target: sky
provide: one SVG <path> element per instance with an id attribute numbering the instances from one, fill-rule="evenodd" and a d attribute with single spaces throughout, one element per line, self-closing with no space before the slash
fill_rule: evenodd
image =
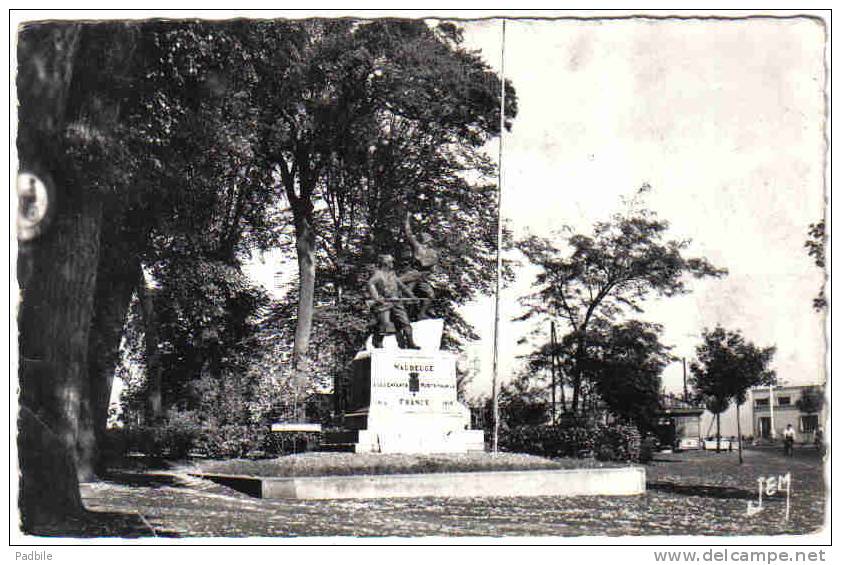
<path id="1" fill-rule="evenodd" d="M 823 317 L 810 308 L 824 276 L 803 248 L 809 224 L 824 217 L 824 28 L 810 19 L 690 20 L 622 20 L 507 20 L 505 42 L 505 75 L 518 92 L 519 113 L 503 141 L 502 210 L 518 238 L 529 233 L 546 236 L 565 224 L 583 232 L 620 209 L 620 200 L 647 182 L 653 188 L 645 203 L 670 223 L 673 238 L 693 240 L 688 253 L 706 258 L 730 272 L 724 279 L 692 280 L 689 296 L 645 301 L 645 319 L 664 324 L 663 342 L 674 347 L 673 354 L 691 359 L 703 329 L 719 325 L 741 332 L 757 345 L 778 347 L 773 365 L 781 381 L 792 384 L 824 382 L 826 350 Z M 514 284 L 501 295 L 500 374 L 504 380 L 515 372 L 526 349 L 515 344 L 530 328 L 510 321 L 520 310 L 516 299 L 529 292 L 535 270 L 523 265 Z M 471 388 L 476 395 L 490 391 L 493 303 L 488 297 L 465 310 L 484 338 L 468 350 L 480 372 Z M 464 22 L 466 46 L 479 50 L 488 64 L 500 71 L 501 21 Z M 682 390 L 682 366 L 678 362 L 664 371 L 666 390 Z"/>

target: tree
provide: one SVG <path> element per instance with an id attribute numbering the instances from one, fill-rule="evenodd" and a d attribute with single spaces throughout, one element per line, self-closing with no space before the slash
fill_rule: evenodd
<path id="1" fill-rule="evenodd" d="M 659 325 L 633 320 L 613 325 L 597 319 L 591 334 L 591 345 L 584 371 L 595 385 L 595 390 L 611 411 L 621 419 L 634 423 L 641 432 L 653 431 L 656 425 L 657 411 L 660 407 L 661 374 L 664 368 L 675 359 L 669 353 L 669 348 L 658 341 L 663 327 Z"/>
<path id="2" fill-rule="evenodd" d="M 102 391 L 92 392 L 88 366 L 89 344 L 101 254 L 101 233 L 108 214 L 126 180 L 123 171 L 110 165 L 123 157 L 125 147 L 119 134 L 121 111 L 117 100 L 125 84 L 136 39 L 132 25 L 111 23 L 100 25 L 46 23 L 24 26 L 18 34 L 18 152 L 21 169 L 52 180 L 53 191 L 48 202 L 49 223 L 37 238 L 19 243 L 18 276 L 22 298 L 19 310 L 20 407 L 19 448 L 21 475 L 20 506 L 24 528 L 29 530 L 82 512 L 78 489 L 79 447 L 94 436 L 82 427 L 102 412 L 90 403 L 92 396 L 102 399 Z"/>
<path id="3" fill-rule="evenodd" d="M 508 427 L 544 425 L 549 417 L 549 404 L 546 398 L 546 388 L 535 384 L 528 374 L 524 373 L 501 387 L 499 393 L 499 400 L 500 420 Z M 491 400 L 487 400 L 489 407 Z M 493 420 L 487 419 L 488 423 Z"/>
<path id="4" fill-rule="evenodd" d="M 230 262 L 247 245 L 269 240 L 273 230 L 264 230 L 269 191 L 259 192 L 260 180 L 242 159 L 248 156 L 241 133 L 250 125 L 236 109 L 245 107 L 237 96 L 209 96 L 212 75 L 196 56 L 178 49 L 178 37 L 167 45 L 165 32 L 179 27 L 175 24 L 155 22 L 86 24 L 44 23 L 24 25 L 18 36 L 18 151 L 21 169 L 42 177 L 50 188 L 48 216 L 36 238 L 19 242 L 18 273 L 22 299 L 19 311 L 21 508 L 26 530 L 81 511 L 77 480 L 88 480 L 97 466 L 97 442 L 101 440 L 119 343 L 131 294 L 142 284 L 142 261 L 151 266 L 161 249 L 178 250 L 181 242 L 201 240 L 196 234 L 210 234 L 218 245 L 190 247 Z M 208 174 L 182 175 L 206 149 L 209 154 L 201 165 Z M 206 206 L 201 190 L 208 187 L 218 202 L 223 195 L 228 206 Z M 228 55 L 215 58 L 216 68 L 241 69 Z M 219 54 L 229 42 L 192 42 Z M 195 69 L 206 70 L 197 82 Z"/>
<path id="5" fill-rule="evenodd" d="M 690 244 L 689 240 L 666 240 L 669 222 L 657 218 L 654 212 L 639 207 L 636 201 L 630 201 L 625 213 L 614 215 L 609 221 L 596 223 L 592 235 L 574 234 L 566 236 L 555 235 L 567 245 L 561 246 L 551 239 L 532 236 L 518 242 L 518 246 L 531 263 L 540 269 L 536 279 L 536 292 L 524 298 L 523 302 L 527 309 L 522 318 L 561 319 L 567 324 L 572 342 L 572 411 L 576 412 L 591 344 L 591 325 L 597 317 L 615 321 L 626 309 L 638 313 L 642 311 L 642 302 L 652 294 L 669 297 L 690 292 L 685 283 L 688 275 L 697 278 L 723 276 L 727 271 L 715 267 L 705 259 L 684 256 Z M 645 185 L 637 194 L 642 194 L 649 189 Z"/>
<path id="6" fill-rule="evenodd" d="M 824 406 L 825 400 L 822 390 L 818 387 L 809 387 L 804 389 L 800 397 L 795 403 L 797 408 L 802 412 L 808 414 L 813 414 L 820 413 Z"/>
<path id="7" fill-rule="evenodd" d="M 98 273 L 95 315 L 90 337 L 91 348 L 90 379 L 95 404 L 88 412 L 97 416 L 89 420 L 83 408 L 78 463 L 80 476 L 91 479 L 94 469 L 104 470 L 93 439 L 101 438 L 105 428 L 105 412 L 130 298 L 134 291 L 141 298 L 144 326 L 147 407 L 153 419 L 161 419 L 164 413 L 161 347 L 161 305 L 175 292 L 182 304 L 214 295 L 214 289 L 237 283 L 236 266 L 253 249 L 264 249 L 277 242 L 277 227 L 271 205 L 272 189 L 253 162 L 254 118 L 246 93 L 255 79 L 241 38 L 234 26 L 196 22 L 148 22 L 132 27 L 134 41 L 116 87 L 109 79 L 101 87 L 121 108 L 117 125 L 121 149 L 107 167 L 121 179 L 107 188 L 120 199 L 111 199 L 106 208 Z M 168 279 L 160 273 L 187 269 L 212 275 L 172 292 L 162 285 Z M 193 358 L 212 350 L 207 348 L 190 349 L 182 358 Z M 91 42 L 92 55 L 101 57 L 102 43 Z M 102 34 L 101 25 L 91 25 L 88 34 Z M 184 296 L 187 288 L 194 296 Z M 225 353 L 217 347 L 211 351 Z"/>
<path id="8" fill-rule="evenodd" d="M 745 402 L 748 390 L 754 387 L 774 384 L 776 380 L 775 372 L 769 367 L 776 350 L 774 346 L 761 348 L 746 340 L 740 331 L 728 331 L 718 325 L 714 330 L 705 329 L 702 333 L 702 343 L 696 347 L 696 359 L 690 363 L 691 376 L 690 381 L 697 394 L 707 401 L 708 406 L 714 406 L 718 424 L 717 439 L 717 451 L 720 447 L 720 415 L 734 400 L 737 408 L 737 420 L 739 438 L 740 463 L 742 462 L 741 453 L 740 406 Z"/>
<path id="9" fill-rule="evenodd" d="M 411 201 L 425 224 L 439 228 L 437 243 L 445 256 L 441 263 L 441 310 L 448 323 L 448 344 L 474 335 L 455 307 L 490 287 L 495 242 L 495 186 L 482 180 L 466 182 L 467 172 L 489 174 L 493 169 L 472 144 L 459 147 L 451 124 L 440 125 L 427 115 L 425 124 L 413 115 L 427 108 L 401 110 L 395 106 L 403 80 L 416 80 L 406 74 L 405 64 L 422 64 L 401 41 L 383 41 L 383 34 L 404 33 L 429 41 L 425 24 L 392 22 L 394 27 L 325 22 L 268 22 L 212 24 L 204 22 L 147 24 L 143 37 L 148 59 L 155 63 L 144 74 L 132 123 L 133 135 L 151 148 L 138 171 L 156 185 L 190 187 L 189 200 L 178 190 L 166 191 L 153 201 L 150 243 L 142 254 L 144 266 L 156 272 L 173 262 L 220 261 L 235 264 L 241 251 L 276 244 L 292 249 L 300 264 L 320 267 L 310 300 L 302 291 L 315 283 L 306 267 L 285 299 L 292 308 L 274 319 L 295 326 L 292 363 L 299 366 L 299 386 L 344 369 L 367 330 L 368 312 L 360 292 L 375 248 L 403 257 L 397 203 Z M 477 80 L 494 76 L 473 56 L 459 51 L 444 74 L 453 81 L 453 61 L 469 63 L 484 73 Z M 424 78 L 433 81 L 446 65 L 438 65 Z M 156 300 L 149 299 L 148 317 L 154 322 Z M 156 341 L 153 324 L 147 324 L 147 340 Z M 312 254 L 300 252 L 302 243 L 313 244 Z M 146 366 L 154 376 L 156 363 L 150 355 Z M 301 169 L 313 172 L 301 187 Z M 284 229 L 287 222 L 294 229 L 290 241 Z M 303 349 L 317 352 L 303 362 Z M 147 350 L 156 352 L 158 344 L 148 343 Z M 283 166 L 288 165 L 291 177 L 284 177 Z M 386 56 L 403 57 L 397 64 Z M 164 296 L 165 288 L 150 294 Z M 477 145 L 482 136 L 472 132 Z"/>
<path id="10" fill-rule="evenodd" d="M 301 381 L 307 377 L 301 369 L 307 362 L 317 296 L 316 275 L 320 250 L 330 245 L 336 303 L 349 274 L 348 244 L 375 249 L 386 245 L 398 232 L 405 201 L 448 212 L 443 217 L 468 232 L 470 226 L 484 226 L 493 192 L 484 187 L 479 193 L 487 197 L 480 207 L 470 206 L 473 184 L 464 180 L 466 171 L 487 171 L 488 165 L 477 152 L 490 137 L 499 134 L 499 78 L 475 55 L 459 47 L 460 37 L 455 27 L 446 24 L 434 29 L 420 21 L 383 20 L 367 23 L 311 20 L 263 30 L 269 41 L 278 41 L 278 53 L 264 59 L 260 94 L 265 101 L 261 133 L 263 158 L 271 170 L 277 170 L 278 187 L 289 205 L 293 218 L 298 271 L 296 326 L 292 360 Z M 462 276 L 463 286 L 455 288 L 456 297 L 471 294 L 469 276 Z M 509 96 L 508 116 L 517 113 L 513 89 Z M 319 217 L 325 209 L 332 229 L 328 232 Z M 490 230 L 482 228 L 480 241 L 486 242 Z M 426 216 L 429 223 L 441 218 Z"/>
<path id="11" fill-rule="evenodd" d="M 292 364 L 304 375 L 315 300 L 342 315 L 363 310 L 359 301 L 344 300 L 342 291 L 363 273 L 368 250 L 393 240 L 399 230 L 394 203 L 411 199 L 426 222 L 444 232 L 459 226 L 441 245 L 452 251 L 441 271 L 450 281 L 443 298 L 457 302 L 489 287 L 494 241 L 494 187 L 480 178 L 493 170 L 478 149 L 498 131 L 498 78 L 476 55 L 459 48 L 459 33 L 453 26 L 397 21 L 367 22 L 313 20 L 302 22 L 154 22 L 119 24 L 32 24 L 22 28 L 18 43 L 19 154 L 22 168 L 52 180 L 50 222 L 38 238 L 20 245 L 19 272 L 23 301 L 20 308 L 21 428 L 22 505 L 30 523 L 80 510 L 77 481 L 91 478 L 97 463 L 112 375 L 132 296 L 142 297 L 148 398 L 153 419 L 179 391 L 179 379 L 165 380 L 159 366 L 174 358 L 194 376 L 199 365 L 224 375 L 227 352 L 235 352 L 251 331 L 243 313 L 256 309 L 236 287 L 240 262 L 252 251 L 280 244 L 289 223 L 300 271 Z M 213 320 L 197 334 L 180 330 L 179 322 L 202 314 L 180 307 L 208 298 Z M 32 463 L 45 454 L 62 460 L 63 480 L 37 474 L 56 465 Z M 331 260 L 317 298 L 315 265 Z M 470 335 L 470 328 L 450 309 L 457 335 Z M 514 116 L 517 102 L 510 91 L 508 115 Z M 173 343 L 188 355 L 168 354 Z M 224 329 L 213 340 L 211 326 Z M 34 488 L 48 483 L 55 491 Z"/>
<path id="12" fill-rule="evenodd" d="M 808 238 L 804 245 L 817 266 L 823 270 L 825 267 L 825 248 L 826 236 L 824 219 L 816 223 L 810 224 L 808 232 Z M 826 307 L 826 302 L 824 286 L 822 285 L 819 295 L 813 299 L 813 308 L 817 311 L 823 311 Z"/>

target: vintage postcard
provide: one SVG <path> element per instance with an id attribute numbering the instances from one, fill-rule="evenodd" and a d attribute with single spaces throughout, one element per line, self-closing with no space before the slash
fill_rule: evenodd
<path id="1" fill-rule="evenodd" d="M 10 534 L 24 560 L 46 560 L 51 544 L 155 543 L 359 544 L 541 544 L 734 545 L 720 561 L 821 561 L 824 553 L 739 555 L 739 542 L 820 546 L 828 541 L 829 318 L 829 11 L 429 12 L 111 12 L 69 13 L 12 12 L 13 250 L 11 413 L 13 417 Z M 649 551 L 646 560 L 682 560 Z"/>

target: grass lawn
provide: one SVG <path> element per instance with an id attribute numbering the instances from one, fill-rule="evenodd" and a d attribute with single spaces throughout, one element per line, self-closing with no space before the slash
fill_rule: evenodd
<path id="1" fill-rule="evenodd" d="M 312 452 L 261 460 L 234 459 L 217 461 L 211 460 L 196 462 L 193 470 L 206 473 L 268 477 L 301 477 L 306 476 L 367 475 L 496 471 L 614 467 L 619 465 L 599 462 L 591 459 L 562 459 L 554 460 L 526 454 L 502 453 L 493 454 L 485 453 L 420 455 L 409 454 L 341 453 Z"/>
<path id="2" fill-rule="evenodd" d="M 300 536 L 343 536 L 412 537 L 435 536 L 546 536 L 559 537 L 597 535 L 620 536 L 680 535 L 722 536 L 797 534 L 814 532 L 823 526 L 826 491 L 822 463 L 813 450 L 799 450 L 793 458 L 784 458 L 778 450 L 746 450 L 744 465 L 739 465 L 736 453 L 693 452 L 661 455 L 646 468 L 648 485 L 645 495 L 631 496 L 472 498 L 431 498 L 375 500 L 294 501 L 256 499 L 187 474 L 181 465 L 172 470 L 116 472 L 105 481 L 83 485 L 82 494 L 90 515 L 83 520 L 58 525 L 43 535 L 88 536 L 139 536 L 218 537 L 241 536 L 281 537 Z M 750 517 L 746 513 L 747 502 L 755 499 L 757 477 L 792 473 L 791 517 L 785 522 L 783 497 L 776 495 L 765 501 L 765 511 Z"/>

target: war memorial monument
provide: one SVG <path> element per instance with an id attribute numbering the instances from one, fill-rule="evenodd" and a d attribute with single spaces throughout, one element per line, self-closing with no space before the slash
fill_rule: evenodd
<path id="1" fill-rule="evenodd" d="M 325 434 L 325 445 L 356 452 L 399 453 L 459 453 L 484 450 L 483 430 L 470 430 L 470 412 L 457 398 L 455 353 L 441 350 L 444 320 L 427 318 L 434 295 L 430 279 L 438 260 L 437 252 L 431 245 L 431 238 L 425 233 L 416 238 L 407 213 L 404 226 L 415 263 L 413 269 L 399 276 L 394 270 L 394 258 L 387 254 L 379 255 L 377 266 L 367 284 L 368 302 L 374 319 L 373 332 L 352 362 L 349 391 L 344 419 L 345 431 Z M 417 309 L 417 321 L 411 322 L 409 316 L 410 309 Z"/>

